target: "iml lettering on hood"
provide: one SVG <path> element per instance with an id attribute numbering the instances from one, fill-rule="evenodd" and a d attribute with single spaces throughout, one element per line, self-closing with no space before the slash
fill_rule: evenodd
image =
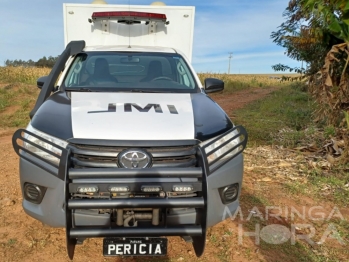
<path id="1" fill-rule="evenodd" d="M 156 113 L 163 113 L 163 111 L 160 104 L 148 104 L 143 108 L 139 105 L 135 103 L 125 103 L 124 106 L 124 112 L 132 112 L 132 107 L 136 109 L 140 112 L 149 112 L 149 111 L 153 106 Z M 93 111 L 88 111 L 88 113 L 101 113 L 116 112 L 117 109 L 116 104 L 117 103 L 110 103 L 108 104 L 108 108 L 107 110 Z M 167 105 L 167 107 L 170 113 L 173 114 L 178 114 L 178 112 L 175 106 L 173 105 Z"/>

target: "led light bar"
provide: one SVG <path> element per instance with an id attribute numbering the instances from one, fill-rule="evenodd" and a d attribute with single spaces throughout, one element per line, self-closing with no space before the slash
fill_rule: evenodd
<path id="1" fill-rule="evenodd" d="M 98 192 L 98 187 L 96 186 L 79 186 L 77 189 L 78 192 L 81 193 L 94 193 Z"/>
<path id="2" fill-rule="evenodd" d="M 159 21 L 163 22 L 167 24 L 167 18 L 165 14 L 151 13 L 142 12 L 126 11 L 115 11 L 113 12 L 94 12 L 92 15 L 92 21 L 98 19 L 114 19 L 126 21 Z"/>
<path id="3" fill-rule="evenodd" d="M 162 187 L 160 186 L 142 186 L 141 189 L 142 192 L 160 192 L 162 189 Z"/>
<path id="4" fill-rule="evenodd" d="M 173 191 L 176 192 L 189 192 L 193 191 L 193 186 L 189 185 L 177 185 L 173 186 Z"/>
<path id="5" fill-rule="evenodd" d="M 130 190 L 131 189 L 127 186 L 111 186 L 107 189 L 111 192 L 117 193 L 118 192 L 129 192 Z"/>

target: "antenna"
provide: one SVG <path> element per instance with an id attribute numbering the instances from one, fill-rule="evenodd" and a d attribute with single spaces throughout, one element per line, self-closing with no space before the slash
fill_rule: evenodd
<path id="1" fill-rule="evenodd" d="M 128 48 L 131 48 L 130 41 L 130 30 L 131 24 L 128 25 L 129 37 L 129 44 Z M 130 0 L 128 0 L 129 10 L 129 15 L 130 13 Z"/>
<path id="2" fill-rule="evenodd" d="M 90 4 L 107 4 L 107 2 L 103 0 L 95 0 Z"/>
<path id="3" fill-rule="evenodd" d="M 228 56 L 229 60 L 228 73 L 229 75 L 230 73 L 230 68 L 231 60 L 233 52 L 230 52 L 229 54 L 229 58 Z"/>

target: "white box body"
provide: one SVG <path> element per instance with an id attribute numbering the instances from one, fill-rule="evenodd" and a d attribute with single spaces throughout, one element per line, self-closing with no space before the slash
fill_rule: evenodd
<path id="1" fill-rule="evenodd" d="M 189 6 L 172 6 L 118 5 L 71 4 L 63 4 L 64 24 L 64 33 L 65 45 L 74 40 L 85 40 L 87 46 L 130 45 L 138 46 L 167 47 L 173 48 L 182 52 L 191 63 L 192 54 L 194 25 L 195 7 Z M 143 22 L 139 24 L 128 25 L 123 23 L 118 23 L 117 20 L 100 20 L 90 23 L 89 20 L 94 12 L 111 12 L 113 11 L 129 11 L 155 13 L 165 14 L 170 24 L 166 25 L 162 22 L 151 23 L 147 25 Z"/>

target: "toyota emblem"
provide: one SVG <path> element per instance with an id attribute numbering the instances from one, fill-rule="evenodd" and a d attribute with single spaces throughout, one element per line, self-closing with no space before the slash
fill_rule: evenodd
<path id="1" fill-rule="evenodd" d="M 132 169 L 137 168 L 145 168 L 149 166 L 151 162 L 151 158 L 150 158 L 149 154 L 144 151 L 136 149 L 131 149 L 120 153 L 119 158 L 119 165 L 124 168 L 128 168 Z"/>

